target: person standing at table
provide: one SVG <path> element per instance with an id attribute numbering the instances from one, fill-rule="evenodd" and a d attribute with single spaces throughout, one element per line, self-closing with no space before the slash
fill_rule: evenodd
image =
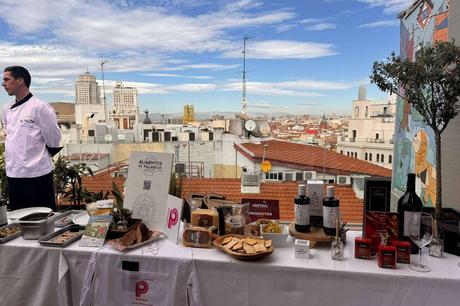
<path id="1" fill-rule="evenodd" d="M 11 210 L 37 206 L 45 206 L 56 210 L 53 179 L 53 166 L 52 157 L 62 149 L 59 145 L 61 138 L 61 134 L 54 109 L 48 104 L 34 96 L 29 90 L 31 79 L 29 72 L 22 66 L 12 66 L 4 69 L 2 85 L 9 96 L 15 96 L 14 100 L 6 104 L 3 108 L 3 120 L 6 132 L 5 151 L 5 160 L 9 200 Z"/>

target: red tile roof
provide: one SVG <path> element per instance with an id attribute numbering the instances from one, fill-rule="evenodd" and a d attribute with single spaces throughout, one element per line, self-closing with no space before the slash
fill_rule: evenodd
<path id="1" fill-rule="evenodd" d="M 297 193 L 297 189 L 298 183 L 294 182 L 261 182 L 260 194 L 241 194 L 240 179 L 210 179 L 203 178 L 199 179 L 183 179 L 182 194 L 184 198 L 190 193 L 213 193 L 225 195 L 227 200 L 239 201 L 243 198 L 248 199 L 253 199 L 278 200 L 280 209 L 280 220 L 291 221 L 294 217 L 294 208 L 293 200 Z M 363 201 L 357 198 L 351 186 L 339 185 L 335 185 L 335 193 L 340 199 L 340 210 L 343 220 L 353 223 L 362 223 L 363 213 Z M 324 187 L 324 195 L 326 192 L 326 184 Z"/>
<path id="2" fill-rule="evenodd" d="M 264 154 L 264 145 L 267 145 L 266 149 L 265 158 L 275 165 L 296 168 L 300 170 L 312 170 L 322 172 L 325 164 L 325 172 L 329 174 L 340 174 L 344 175 L 361 174 L 391 177 L 391 170 L 354 158 L 350 157 L 316 146 L 277 140 L 270 140 L 259 143 L 243 143 L 234 145 L 239 152 L 251 160 L 257 162 L 261 162 Z"/>
<path id="3" fill-rule="evenodd" d="M 225 195 L 226 199 L 240 202 L 243 199 L 258 199 L 279 200 L 280 219 L 284 221 L 292 221 L 294 217 L 293 200 L 297 193 L 298 182 L 262 182 L 259 194 L 241 194 L 240 179 L 221 179 L 203 178 L 195 179 L 184 179 L 182 189 L 182 197 L 186 197 L 190 193 L 211 193 Z M 363 200 L 357 198 L 351 186 L 339 185 L 334 185 L 336 195 L 340 200 L 340 211 L 342 218 L 350 223 L 362 223 L 363 213 Z M 110 171 L 98 174 L 93 177 L 83 177 L 83 186 L 90 191 L 97 192 L 101 190 L 108 191 L 112 191 L 112 181 L 114 181 L 123 193 L 125 177 L 111 177 Z M 324 187 L 324 195 L 326 192 L 326 184 Z"/>

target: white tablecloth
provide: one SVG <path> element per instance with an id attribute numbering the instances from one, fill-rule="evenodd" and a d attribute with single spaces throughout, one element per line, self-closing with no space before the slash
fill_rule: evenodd
<path id="1" fill-rule="evenodd" d="M 349 232 L 344 261 L 331 261 L 329 247 L 312 249 L 311 259 L 295 259 L 293 247 L 276 248 L 273 254 L 257 262 L 243 262 L 234 259 L 216 249 L 193 249 L 175 245 L 166 240 L 154 243 L 126 253 L 121 253 L 108 246 L 100 249 L 79 247 L 77 242 L 64 249 L 42 247 L 35 241 L 29 241 L 18 238 L 0 246 L 0 305 L 60 305 L 124 305 L 122 261 L 139 262 L 139 270 L 162 276 L 162 285 L 167 286 L 162 305 L 198 306 L 252 305 L 379 305 L 459 305 L 460 297 L 460 257 L 448 254 L 443 258 L 430 257 L 425 254 L 421 260 L 433 269 L 428 273 L 421 273 L 410 270 L 406 264 L 399 264 L 396 270 L 378 268 L 376 260 L 361 260 L 353 258 L 354 237 L 360 233 Z M 418 255 L 411 258 L 418 261 Z"/>

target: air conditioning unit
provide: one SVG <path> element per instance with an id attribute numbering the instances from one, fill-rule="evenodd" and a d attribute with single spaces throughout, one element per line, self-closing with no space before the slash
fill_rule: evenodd
<path id="1" fill-rule="evenodd" d="M 304 181 L 313 180 L 317 180 L 316 171 L 304 171 L 303 174 L 303 179 Z"/>
<path id="2" fill-rule="evenodd" d="M 284 173 L 283 177 L 285 181 L 296 181 L 296 173 L 294 172 L 284 172 Z"/>
<path id="3" fill-rule="evenodd" d="M 242 186 L 249 187 L 253 187 L 260 186 L 260 176 L 257 174 L 243 174 L 242 177 Z"/>
<path id="4" fill-rule="evenodd" d="M 350 185 L 351 183 L 351 177 L 349 176 L 342 175 L 338 175 L 337 178 L 337 184 L 342 185 Z"/>

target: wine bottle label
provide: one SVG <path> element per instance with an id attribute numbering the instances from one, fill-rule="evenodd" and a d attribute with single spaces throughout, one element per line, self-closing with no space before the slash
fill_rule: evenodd
<path id="1" fill-rule="evenodd" d="M 295 204 L 295 224 L 300 225 L 310 225 L 310 205 L 301 205 Z"/>
<path id="2" fill-rule="evenodd" d="M 410 237 L 410 228 L 411 226 L 416 229 L 420 230 L 420 224 L 421 212 L 405 211 L 404 212 L 404 236 L 409 237 Z M 410 222 L 412 217 L 415 213 L 416 214 L 420 216 L 416 219 L 413 219 L 418 221 L 418 223 L 416 222 L 411 224 Z"/>
<path id="3" fill-rule="evenodd" d="M 338 217 L 339 213 L 339 207 L 331 207 L 323 206 L 323 226 L 329 228 L 336 228 L 336 221 Z"/>

